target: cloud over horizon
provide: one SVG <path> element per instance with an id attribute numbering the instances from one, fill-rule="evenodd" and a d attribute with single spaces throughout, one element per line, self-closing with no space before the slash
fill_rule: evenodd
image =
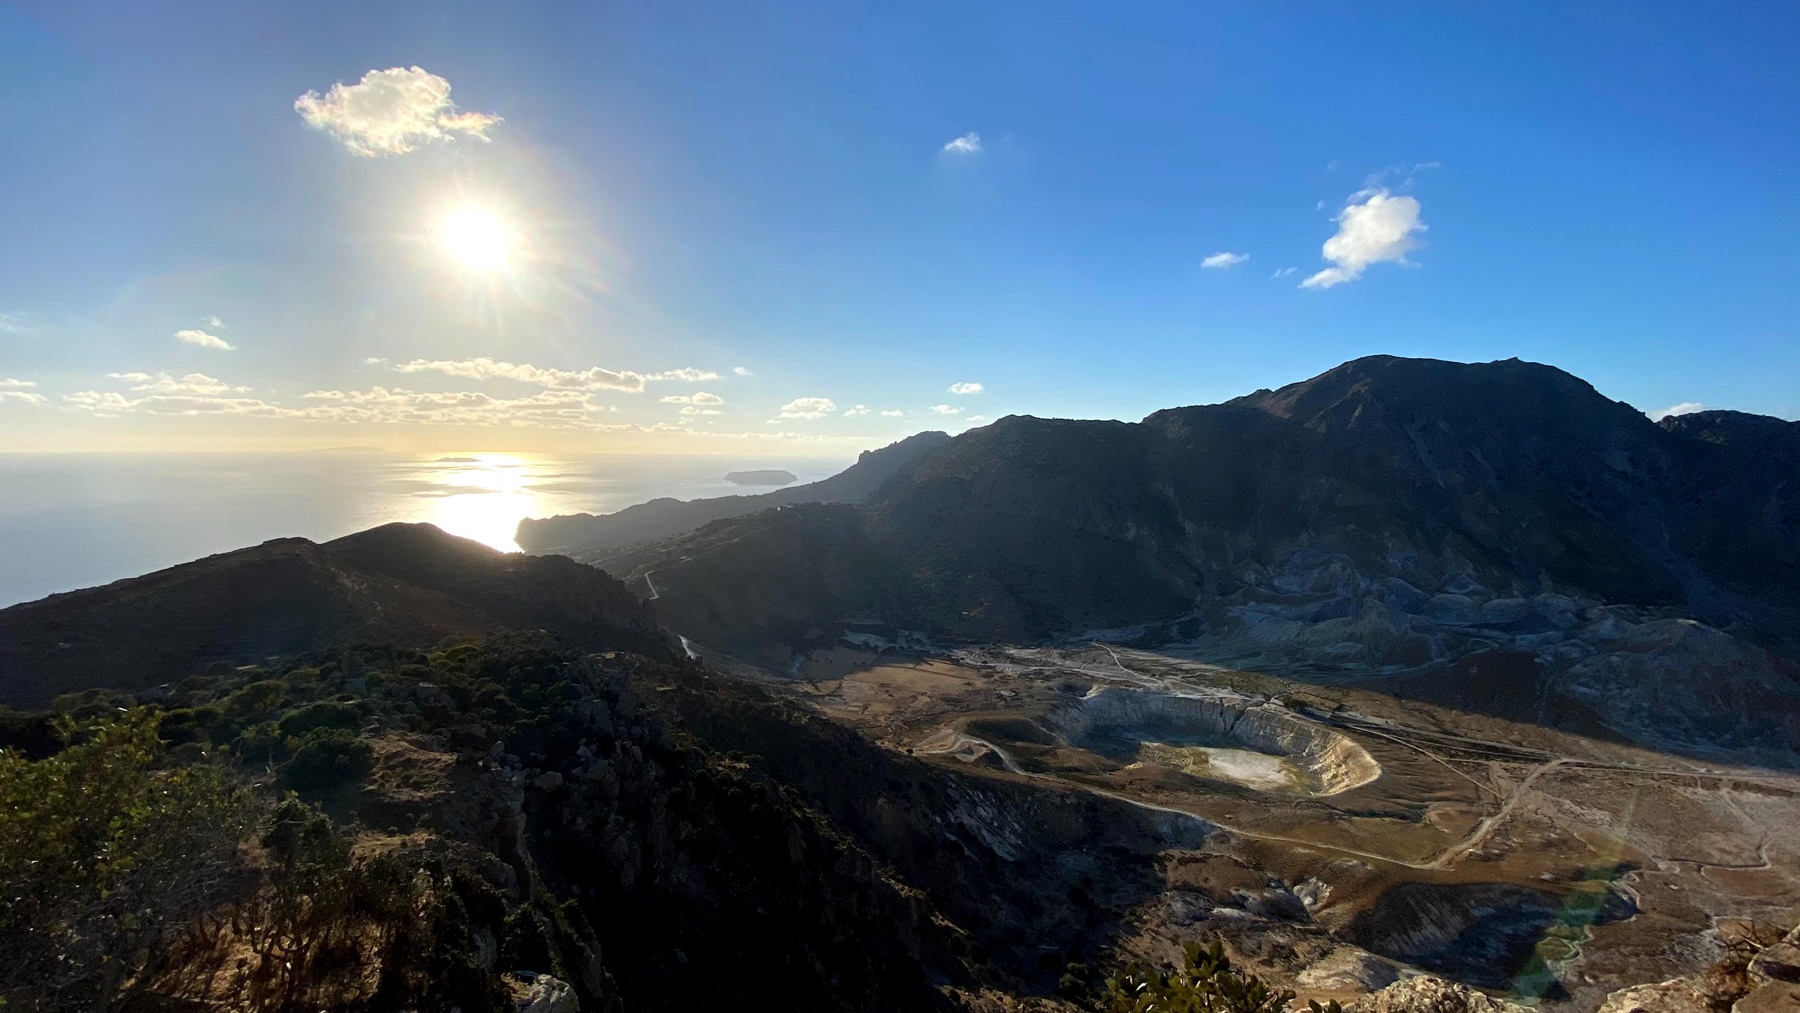
<path id="1" fill-rule="evenodd" d="M 1691 414 L 1707 410 L 1707 405 L 1701 402 L 1682 402 L 1658 411 L 1645 412 L 1652 421 L 1660 421 L 1667 417 Z"/>
<path id="2" fill-rule="evenodd" d="M 1420 217 L 1420 203 L 1411 196 L 1393 196 L 1385 189 L 1364 190 L 1355 195 L 1334 220 L 1339 223 L 1339 230 L 1322 245 L 1322 257 L 1334 265 L 1309 276 L 1301 284 L 1302 288 L 1323 289 L 1358 280 L 1370 265 L 1382 262 L 1407 263 L 1406 254 L 1420 245 L 1415 235 L 1428 229 Z"/>
<path id="3" fill-rule="evenodd" d="M 802 397 L 793 400 L 782 406 L 778 411 L 777 420 L 815 420 L 823 418 L 837 411 L 837 406 L 832 399 L 821 397 Z"/>
<path id="4" fill-rule="evenodd" d="M 381 359 L 365 360 L 370 365 L 382 365 L 401 373 L 435 372 L 464 379 L 508 379 L 558 390 L 614 390 L 634 393 L 643 391 L 649 376 L 631 371 L 617 371 L 596 367 L 573 371 L 539 367 L 529 364 L 500 361 L 485 357 L 456 360 L 413 360 L 401 363 L 391 363 Z M 668 374 L 657 374 L 661 379 Z"/>
<path id="5" fill-rule="evenodd" d="M 182 343 L 204 348 L 227 351 L 234 351 L 235 347 L 221 338 L 204 330 L 194 329 L 185 329 L 175 332 L 176 339 Z"/>
<path id="6" fill-rule="evenodd" d="M 332 134 L 354 154 L 367 157 L 383 157 L 408 153 L 420 144 L 453 140 L 458 134 L 487 142 L 487 129 L 502 121 L 498 115 L 459 111 L 450 98 L 451 84 L 444 78 L 416 67 L 368 71 L 357 84 L 334 83 L 323 96 L 311 90 L 294 101 L 294 108 L 310 126 Z"/>

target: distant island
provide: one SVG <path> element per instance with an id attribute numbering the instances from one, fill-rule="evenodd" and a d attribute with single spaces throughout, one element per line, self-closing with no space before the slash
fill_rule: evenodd
<path id="1" fill-rule="evenodd" d="M 726 480 L 734 484 L 746 486 L 784 486 L 797 482 L 797 476 L 785 470 L 751 470 L 731 472 L 724 476 Z"/>

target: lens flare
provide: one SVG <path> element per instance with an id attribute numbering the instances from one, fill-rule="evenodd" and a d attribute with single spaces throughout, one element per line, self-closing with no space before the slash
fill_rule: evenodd
<path id="1" fill-rule="evenodd" d="M 437 234 L 440 245 L 460 264 L 472 272 L 493 273 L 507 265 L 513 245 L 513 238 L 507 226 L 495 212 L 488 208 L 474 205 L 465 205 L 450 212 L 439 224 Z"/>

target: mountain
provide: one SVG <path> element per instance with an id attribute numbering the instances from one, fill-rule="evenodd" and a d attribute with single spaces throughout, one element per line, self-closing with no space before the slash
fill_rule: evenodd
<path id="1" fill-rule="evenodd" d="M 0 702 L 38 704 L 59 693 L 95 687 L 137 689 L 181 678 L 211 664 L 251 664 L 268 658 L 364 643 L 424 648 L 452 635 L 479 635 L 512 628 L 545 629 L 576 648 L 623 645 L 640 654 L 666 657 L 670 653 L 649 607 L 604 573 L 564 558 L 505 554 L 425 524 L 391 524 L 320 544 L 301 538 L 282 538 L 96 588 L 61 594 L 0 610 Z"/>
<path id="2" fill-rule="evenodd" d="M 928 430 L 881 449 L 863 452 L 856 463 L 841 473 L 821 481 L 761 494 L 685 501 L 664 497 L 605 515 L 580 514 L 521 520 L 516 533 L 517 543 L 527 552 L 556 552 L 593 562 L 624 546 L 678 535 L 718 520 L 742 516 L 775 507 L 806 503 L 857 503 L 865 499 L 897 471 L 922 454 L 949 443 L 948 434 Z"/>
<path id="3" fill-rule="evenodd" d="M 1219 659 L 1335 678 L 1430 674 L 1472 654 L 1525 651 L 1529 673 L 1489 697 L 1510 715 L 1603 730 L 1630 721 L 1634 738 L 1662 728 L 1679 741 L 1707 739 L 1736 714 L 1756 714 L 1759 725 L 1738 738 L 1777 748 L 1800 737 L 1800 441 L 1797 423 L 1717 412 L 1657 423 L 1560 369 L 1516 360 L 1477 364 L 1379 356 L 1354 360 L 1307 381 L 1217 404 L 1161 410 L 1136 423 L 1006 417 L 915 457 L 858 505 L 793 508 L 725 521 L 609 562 L 615 573 L 652 579 L 664 621 L 692 639 L 768 665 L 835 638 L 847 618 L 959 642 L 1138 637 L 1194 641 Z M 1617 683 L 1635 687 L 1640 714 L 1621 700 L 1603 716 L 1584 693 Z M 1466 680 L 1425 678 L 1416 693 L 1467 706 Z"/>

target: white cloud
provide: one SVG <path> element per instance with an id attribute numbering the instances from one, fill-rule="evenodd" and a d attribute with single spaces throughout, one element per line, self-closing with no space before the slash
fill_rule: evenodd
<path id="1" fill-rule="evenodd" d="M 1249 254 L 1226 251 L 1222 251 L 1206 257 L 1201 262 L 1201 268 L 1217 270 L 1227 269 L 1250 259 Z"/>
<path id="2" fill-rule="evenodd" d="M 953 384 L 948 388 L 948 392 L 957 395 L 972 395 L 982 393 L 985 389 L 983 384 L 978 382 L 960 382 Z"/>
<path id="3" fill-rule="evenodd" d="M 212 315 L 203 318 L 203 323 L 207 326 L 216 329 L 224 329 L 225 326 L 220 318 Z"/>
<path id="4" fill-rule="evenodd" d="M 0 402 L 12 401 L 35 405 L 44 405 L 48 400 L 44 395 L 26 390 L 10 388 L 0 384 Z"/>
<path id="5" fill-rule="evenodd" d="M 733 374 L 740 377 L 748 377 L 756 375 L 750 370 L 743 366 L 737 366 L 732 369 Z"/>
<path id="6" fill-rule="evenodd" d="M 13 378 L 0 378 L 0 389 L 19 389 L 37 387 L 36 381 L 21 380 Z"/>
<path id="7" fill-rule="evenodd" d="M 944 415 L 957 415 L 962 412 L 962 408 L 944 404 L 939 404 L 931 407 L 931 411 L 937 414 Z"/>
<path id="8" fill-rule="evenodd" d="M 1310 276 L 1301 283 L 1302 288 L 1322 289 L 1357 280 L 1370 265 L 1381 262 L 1406 263 L 1405 255 L 1419 245 L 1414 235 L 1427 229 L 1420 217 L 1420 203 L 1411 196 L 1392 196 L 1384 189 L 1353 194 L 1351 201 L 1335 219 L 1339 224 L 1338 232 L 1322 245 L 1323 258 L 1335 265 Z"/>
<path id="9" fill-rule="evenodd" d="M 719 415 L 723 413 L 720 410 L 707 408 L 703 408 L 691 404 L 683 406 L 678 413 L 685 416 L 712 415 Z"/>
<path id="10" fill-rule="evenodd" d="M 334 84 L 323 96 L 312 90 L 296 99 L 294 107 L 310 126 L 332 133 L 354 154 L 371 157 L 404 154 L 422 143 L 451 140 L 459 134 L 486 141 L 488 128 L 502 121 L 498 115 L 458 111 L 450 97 L 451 86 L 446 79 L 416 67 L 368 71 L 357 85 Z"/>
<path id="11" fill-rule="evenodd" d="M 20 320 L 20 316 L 16 314 L 0 313 L 0 333 L 15 335 L 25 335 L 28 330 Z"/>
<path id="12" fill-rule="evenodd" d="M 670 395 L 659 399 L 663 403 L 698 405 L 719 405 L 725 403 L 723 398 L 707 392 L 701 391 L 688 395 Z"/>
<path id="13" fill-rule="evenodd" d="M 647 374 L 643 377 L 647 381 L 664 381 L 703 382 L 719 379 L 719 374 L 714 371 L 691 368 L 682 368 L 669 371 Z"/>
<path id="14" fill-rule="evenodd" d="M 480 392 L 423 392 L 377 386 L 366 390 L 314 390 L 303 396 L 313 404 L 280 410 L 285 417 L 325 422 L 442 425 L 562 429 L 602 429 L 637 428 L 606 423 L 609 407 L 591 401 L 587 393 L 576 390 L 547 390 L 518 399 L 497 398 Z"/>
<path id="15" fill-rule="evenodd" d="M 251 388 L 243 386 L 235 386 L 203 373 L 190 373 L 177 378 L 165 371 L 153 375 L 141 372 L 107 373 L 108 378 L 120 380 L 132 385 L 131 391 L 167 396 L 214 397 L 223 395 L 248 393 Z"/>
<path id="16" fill-rule="evenodd" d="M 557 390 L 615 390 L 641 393 L 649 377 L 632 371 L 615 371 L 596 367 L 575 371 L 536 367 L 530 364 L 515 364 L 484 357 L 458 360 L 415 360 L 390 365 L 391 369 L 404 373 L 436 372 L 465 379 L 509 379 Z M 386 364 L 385 359 L 364 360 L 371 365 Z"/>
<path id="17" fill-rule="evenodd" d="M 186 329 L 175 332 L 174 336 L 182 343 L 204 348 L 229 351 L 236 350 L 234 346 L 217 336 L 206 331 L 197 329 Z"/>
<path id="18" fill-rule="evenodd" d="M 879 414 L 884 417 L 892 417 L 894 418 L 903 417 L 905 413 L 899 410 L 882 410 Z"/>
<path id="19" fill-rule="evenodd" d="M 1700 402 L 1682 402 L 1658 411 L 1646 413 L 1654 421 L 1659 421 L 1666 417 L 1690 414 L 1706 410 L 1707 406 Z"/>
<path id="20" fill-rule="evenodd" d="M 866 416 L 872 412 L 866 405 L 858 404 L 840 413 L 846 417 L 855 417 Z"/>
<path id="21" fill-rule="evenodd" d="M 971 132 L 954 139 L 943 146 L 941 151 L 950 155 L 965 156 L 979 154 L 983 149 L 980 137 L 977 133 Z"/>
<path id="22" fill-rule="evenodd" d="M 988 421 L 987 417 L 983 415 L 975 415 L 967 418 L 965 421 L 970 424 L 974 424 Z"/>
<path id="23" fill-rule="evenodd" d="M 1298 270 L 1297 267 L 1291 266 L 1276 269 L 1271 275 L 1271 279 L 1278 279 L 1292 275 Z"/>
<path id="24" fill-rule="evenodd" d="M 789 402 L 778 410 L 778 419 L 805 420 L 817 420 L 837 411 L 837 406 L 831 399 L 822 397 L 801 397 Z"/>

